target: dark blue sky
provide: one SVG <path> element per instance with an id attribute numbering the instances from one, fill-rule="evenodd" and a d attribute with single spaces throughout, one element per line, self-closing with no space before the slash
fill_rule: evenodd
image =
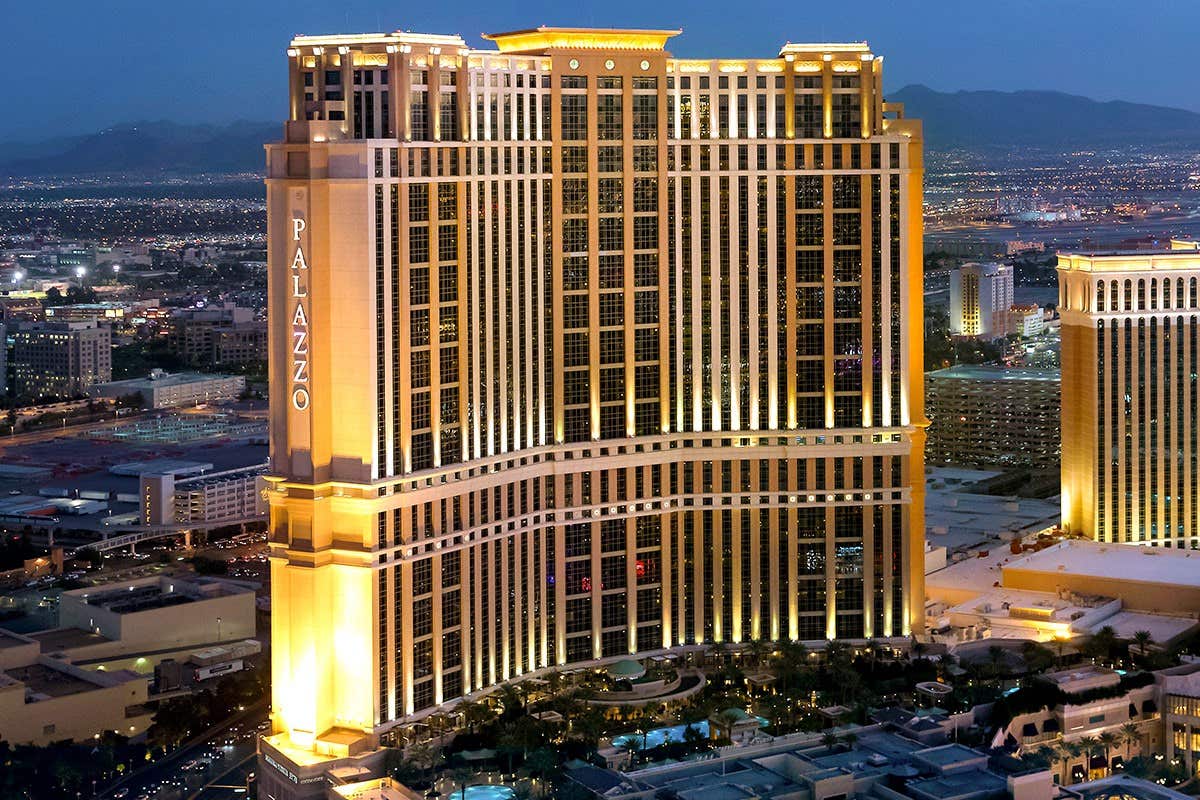
<path id="1" fill-rule="evenodd" d="M 1195 54 L 1200 2 L 1189 0 L 759 0 L 664 2 L 660 0 L 444 0 L 432 3 L 351 0 L 4 0 L 6 113 L 0 114 L 0 140 L 34 139 L 93 131 L 114 123 L 151 119 L 226 122 L 236 119 L 281 119 L 286 110 L 285 48 L 291 35 L 404 29 L 463 35 L 472 46 L 480 45 L 479 33 L 545 25 L 684 28 L 669 48 L 678 56 L 773 57 L 782 41 L 867 40 L 885 59 L 886 86 L 892 90 L 916 81 L 938 89 L 1051 89 L 1086 95 L 1200 109 L 1200 81 Z"/>

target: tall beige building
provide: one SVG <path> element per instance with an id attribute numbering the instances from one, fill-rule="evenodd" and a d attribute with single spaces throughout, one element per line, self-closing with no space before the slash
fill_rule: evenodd
<path id="1" fill-rule="evenodd" d="M 1200 545 L 1200 525 L 1197 521 L 1197 405 L 1198 281 L 1200 277 L 1200 253 L 1182 248 L 1168 251 L 1060 255 L 1058 265 L 1062 327 L 1062 513 L 1064 527 L 1100 541 L 1151 544 L 1188 548 Z"/>
<path id="2" fill-rule="evenodd" d="M 328 765 L 368 751 L 393 728 L 504 681 L 558 667 L 706 643 L 907 637 L 923 617 L 921 127 L 882 99 L 882 62 L 864 43 L 787 45 L 772 58 L 680 60 L 663 49 L 678 31 L 537 29 L 488 36 L 495 49 L 474 50 L 458 37 L 404 33 L 296 38 L 288 49 L 292 108 L 284 141 L 268 146 L 272 428 L 273 735 L 263 742 L 263 778 L 289 797 Z"/>

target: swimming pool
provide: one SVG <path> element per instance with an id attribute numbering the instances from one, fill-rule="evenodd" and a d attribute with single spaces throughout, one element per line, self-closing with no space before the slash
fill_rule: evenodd
<path id="1" fill-rule="evenodd" d="M 620 735 L 613 738 L 612 743 L 614 747 L 623 748 L 632 742 L 637 742 L 639 750 L 653 749 L 669 741 L 674 742 L 685 742 L 685 730 L 690 726 L 681 724 L 674 726 L 652 729 L 641 735 L 635 732 Z M 710 734 L 708 720 L 703 720 L 690 725 L 706 740 Z M 761 728 L 770 724 L 766 718 L 757 717 Z"/>
<path id="2" fill-rule="evenodd" d="M 512 789 L 503 785 L 481 784 L 466 787 L 465 800 L 513 800 L 515 793 Z M 457 789 L 449 795 L 448 800 L 464 800 L 464 794 L 461 789 Z"/>

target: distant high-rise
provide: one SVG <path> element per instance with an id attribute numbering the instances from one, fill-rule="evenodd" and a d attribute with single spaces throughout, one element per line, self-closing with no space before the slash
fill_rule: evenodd
<path id="1" fill-rule="evenodd" d="M 1188 548 L 1200 545 L 1197 426 L 1200 421 L 1197 382 L 1200 336 L 1197 325 L 1200 252 L 1182 249 L 1168 251 L 1060 255 L 1058 266 L 1062 330 L 1062 517 L 1065 528 L 1101 541 L 1156 544 Z"/>
<path id="2" fill-rule="evenodd" d="M 1010 267 L 994 263 L 968 263 L 952 271 L 950 277 L 950 333 L 956 335 L 986 338 L 1000 338 L 1007 334 L 1007 314 L 1013 302 L 1013 274 Z"/>
<path id="3" fill-rule="evenodd" d="M 13 392 L 18 397 L 36 399 L 48 397 L 69 398 L 84 394 L 92 385 L 110 381 L 112 376 L 111 328 L 91 322 L 46 323 L 24 324 L 14 331 L 12 356 L 14 380 Z"/>
<path id="4" fill-rule="evenodd" d="M 715 642 L 906 637 L 923 621 L 922 186 L 921 127 L 883 99 L 881 64 L 865 43 L 786 45 L 776 58 L 675 60 L 663 48 L 675 31 L 538 29 L 489 36 L 497 50 L 472 50 L 458 37 L 406 33 L 296 38 L 289 49 L 291 112 L 284 141 L 268 146 L 272 431 L 271 523 L 274 734 L 262 743 L 272 794 L 293 796 L 327 759 L 352 758 L 399 726 L 469 694 L 546 669 Z"/>

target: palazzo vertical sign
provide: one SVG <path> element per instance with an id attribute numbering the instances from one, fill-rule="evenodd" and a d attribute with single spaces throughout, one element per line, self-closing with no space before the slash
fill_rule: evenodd
<path id="1" fill-rule="evenodd" d="M 295 250 L 290 266 L 290 288 L 291 344 L 290 397 L 293 408 L 301 412 L 307 411 L 311 405 L 309 356 L 310 348 L 309 330 L 310 308 L 308 304 L 309 269 L 303 250 L 301 234 L 306 228 L 306 221 L 300 217 L 293 217 L 291 221 Z"/>

